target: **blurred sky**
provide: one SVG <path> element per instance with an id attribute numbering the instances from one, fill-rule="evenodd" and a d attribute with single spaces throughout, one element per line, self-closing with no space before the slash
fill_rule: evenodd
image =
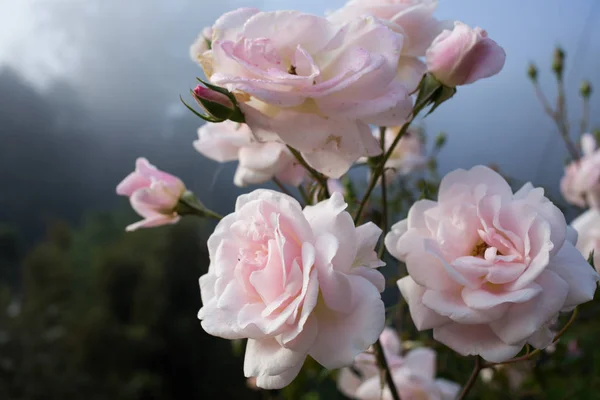
<path id="1" fill-rule="evenodd" d="M 134 137 L 148 146 L 158 136 L 165 137 L 174 134 L 165 121 L 182 120 L 194 125 L 194 118 L 179 104 L 178 95 L 186 92 L 200 71 L 189 59 L 187 48 L 204 26 L 209 25 L 223 12 L 242 6 L 253 6 L 267 10 L 294 9 L 320 14 L 343 5 L 344 0 L 126 0 L 0 0 L 0 65 L 11 66 L 42 94 L 57 81 L 66 84 L 78 94 L 79 104 L 104 122 L 103 140 L 115 142 L 115 147 L 126 137 Z M 554 126 L 544 114 L 526 77 L 527 64 L 532 60 L 539 65 L 541 83 L 550 98 L 554 98 L 556 88 L 549 68 L 553 47 L 559 43 L 567 52 L 567 88 L 572 126 L 577 130 L 581 110 L 578 94 L 579 81 L 586 77 L 600 90 L 600 0 L 514 0 L 492 1 L 470 0 L 441 0 L 437 16 L 441 19 L 456 19 L 482 27 L 507 51 L 507 62 L 504 70 L 497 76 L 460 89 L 457 96 L 426 119 L 425 126 L 432 137 L 439 131 L 448 132 L 449 141 L 440 158 L 442 171 L 484 163 L 497 163 L 504 172 L 516 178 L 555 188 L 561 174 L 565 152 Z M 596 95 L 592 100 L 592 122 L 599 124 L 600 101 Z M 203 162 L 203 175 L 214 175 L 217 164 Z M 230 168 L 223 173 L 227 180 L 214 189 L 230 186 Z M 0 127 L 0 143 L 16 133 L 7 132 Z M 132 162 L 140 153 L 121 154 Z M 191 153 L 192 129 L 188 148 L 180 150 Z"/>

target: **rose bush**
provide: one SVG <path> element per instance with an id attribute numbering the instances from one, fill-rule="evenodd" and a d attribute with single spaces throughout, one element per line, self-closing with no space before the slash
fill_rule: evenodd
<path id="1" fill-rule="evenodd" d="M 516 355 L 526 343 L 541 349 L 552 342 L 554 333 L 548 328 L 561 311 L 566 311 L 593 298 L 599 276 L 575 248 L 576 232 L 566 226 L 564 215 L 543 195 L 543 189 L 527 184 L 515 193 L 501 176 L 487 167 L 477 166 L 468 171 L 458 170 L 447 175 L 441 182 L 438 201 L 420 200 L 411 207 L 407 219 L 395 224 L 385 239 L 386 247 L 393 256 L 405 262 L 409 275 L 398 281 L 398 285 L 409 306 L 412 318 L 418 330 L 433 329 L 434 338 L 463 355 L 479 355 L 492 362 L 504 361 Z"/>

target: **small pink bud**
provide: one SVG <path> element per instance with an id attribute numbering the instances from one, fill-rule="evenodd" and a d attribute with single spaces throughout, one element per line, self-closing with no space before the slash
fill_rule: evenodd
<path id="1" fill-rule="evenodd" d="M 495 75 L 503 68 L 506 56 L 504 51 L 498 44 L 488 37 L 487 32 L 480 28 L 473 29 L 456 20 L 454 30 L 444 30 L 433 42 L 426 53 L 426 60 L 428 69 L 444 86 L 453 87 L 469 84 L 481 79 Z"/>
<path id="2" fill-rule="evenodd" d="M 136 162 L 136 170 L 127 176 L 117 187 L 117 194 L 129 197 L 133 209 L 144 219 L 127 227 L 126 231 L 131 231 L 145 227 L 153 227 L 168 224 L 176 223 L 180 218 L 175 211 L 179 201 L 186 189 L 184 184 L 179 178 L 157 169 L 144 158 L 138 158 Z"/>
<path id="3" fill-rule="evenodd" d="M 194 94 L 199 101 L 204 100 L 214 103 L 216 103 L 228 108 L 234 109 L 235 107 L 231 100 L 225 95 L 205 87 L 199 84 L 194 90 Z M 202 103 L 200 104 L 204 107 Z"/>

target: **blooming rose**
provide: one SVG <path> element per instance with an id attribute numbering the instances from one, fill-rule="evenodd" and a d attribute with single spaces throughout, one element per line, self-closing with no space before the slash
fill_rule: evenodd
<path id="1" fill-rule="evenodd" d="M 125 178 L 116 188 L 117 194 L 129 197 L 132 208 L 145 219 L 126 227 L 127 231 L 176 223 L 180 218 L 175 211 L 179 200 L 186 189 L 182 181 L 176 177 L 159 170 L 148 162 L 145 158 L 137 158 L 136 163 L 136 170 Z"/>
<path id="2" fill-rule="evenodd" d="M 566 167 L 565 172 L 560 184 L 562 194 L 568 202 L 583 208 L 587 206 L 596 208 L 600 208 L 600 151 L 596 149 L 596 142 L 592 134 L 584 134 L 581 140 L 581 144 L 583 155 L 580 159 L 572 162 Z"/>
<path id="3" fill-rule="evenodd" d="M 208 241 L 210 259 L 209 272 L 199 279 L 203 305 L 198 314 L 204 329 L 210 334 L 230 339 L 248 338 L 244 366 L 245 377 L 257 377 L 256 385 L 268 389 L 284 387 L 294 379 L 308 354 L 326 368 L 337 368 L 351 364 L 355 356 L 364 351 L 376 341 L 384 326 L 384 306 L 380 296 L 385 284 L 383 275 L 374 268 L 384 265 L 373 250 L 382 231 L 371 222 L 356 228 L 341 194 L 335 193 L 329 199 L 303 210 L 295 199 L 282 193 L 266 190 L 257 190 L 238 198 L 234 212 L 222 219 Z"/>
<path id="4" fill-rule="evenodd" d="M 441 182 L 438 201 L 422 200 L 412 205 L 407 219 L 395 224 L 385 240 L 386 247 L 393 256 L 406 263 L 409 276 L 398 281 L 398 286 L 409 307 L 413 321 L 419 330 L 432 329 L 434 338 L 463 355 L 479 355 L 492 362 L 504 361 L 516 355 L 526 343 L 541 349 L 552 342 L 553 334 L 549 328 L 560 313 L 592 299 L 600 276 L 588 264 L 575 247 L 576 231 L 567 228 L 564 216 L 543 194 L 543 189 L 526 184 L 515 194 L 501 176 L 487 167 L 477 166 L 468 171 L 458 170 L 447 175 Z"/>
<path id="5" fill-rule="evenodd" d="M 212 36 L 212 27 L 205 27 L 199 35 L 195 41 L 190 47 L 189 51 L 190 57 L 194 62 L 199 63 L 201 59 L 203 54 L 211 48 Z"/>
<path id="6" fill-rule="evenodd" d="M 299 150 L 310 165 L 330 177 L 338 178 L 348 170 L 351 164 L 361 156 L 374 156 L 381 152 L 369 129 L 368 124 L 387 126 L 402 124 L 413 107 L 398 67 L 404 36 L 374 17 L 359 17 L 341 26 L 320 17 L 293 11 L 261 12 L 255 9 L 244 8 L 228 13 L 219 18 L 213 28 L 212 50 L 203 54 L 201 60 L 205 73 L 212 83 L 226 88 L 234 93 L 252 131 L 262 140 L 279 140 Z"/>
<path id="7" fill-rule="evenodd" d="M 344 23 L 361 16 L 370 15 L 380 19 L 392 22 L 399 26 L 404 37 L 404 41 L 399 62 L 399 69 L 409 93 L 416 89 L 427 68 L 420 58 L 425 56 L 427 50 L 433 41 L 450 23 L 439 21 L 432 16 L 437 7 L 437 0 L 350 0 L 345 6 L 329 15 L 328 19 L 337 23 Z"/>
<path id="8" fill-rule="evenodd" d="M 571 222 L 571 227 L 577 231 L 578 235 L 576 246 L 583 256 L 587 259 L 592 251 L 594 251 L 594 255 L 593 259 L 596 270 L 599 270 L 600 266 L 600 211 L 593 209 L 585 212 Z"/>
<path id="9" fill-rule="evenodd" d="M 380 341 L 393 377 L 395 385 L 402 399 L 445 400 L 454 400 L 461 386 L 443 379 L 435 379 L 436 359 L 436 354 L 434 350 L 427 348 L 418 348 L 408 351 L 404 356 L 400 355 L 402 347 L 399 337 L 393 329 L 385 328 L 380 337 Z M 358 375 L 350 368 L 341 369 L 338 379 L 338 387 L 343 394 L 352 399 L 363 400 L 392 400 L 390 389 L 385 385 L 382 394 L 381 377 L 375 355 L 371 352 L 358 355 L 355 359 L 353 367 L 360 375 Z"/>
<path id="10" fill-rule="evenodd" d="M 472 83 L 480 79 L 489 77 L 498 73 L 504 66 L 506 55 L 503 49 L 487 35 L 486 31 L 478 27 L 474 29 L 456 20 L 454 30 L 444 30 L 434 41 L 426 54 L 427 69 L 441 82 L 447 86 L 453 87 Z"/>
<path id="11" fill-rule="evenodd" d="M 306 171 L 295 159 L 287 147 L 283 144 L 275 142 L 258 142 L 246 124 L 241 124 L 230 121 L 219 123 L 208 123 L 198 129 L 199 139 L 194 142 L 194 146 L 202 155 L 219 162 L 239 160 L 239 164 L 234 177 L 234 184 L 241 187 L 253 184 L 257 184 L 265 182 L 275 177 L 279 179 L 281 182 L 297 186 L 302 182 Z"/>

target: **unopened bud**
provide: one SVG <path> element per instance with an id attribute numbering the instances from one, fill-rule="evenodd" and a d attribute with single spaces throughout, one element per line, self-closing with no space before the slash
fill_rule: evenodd
<path id="1" fill-rule="evenodd" d="M 440 149 L 446 144 L 447 138 L 446 134 L 442 132 L 436 136 L 435 143 L 435 147 L 436 149 Z"/>
<path id="2" fill-rule="evenodd" d="M 597 143 L 600 143 L 600 130 L 598 129 L 594 129 L 592 133 Z"/>
<path id="3" fill-rule="evenodd" d="M 553 58 L 552 69 L 556 75 L 557 79 L 561 80 L 563 75 L 564 68 L 565 52 L 559 47 L 557 47 L 554 52 Z"/>
<path id="4" fill-rule="evenodd" d="M 223 88 L 211 84 L 198 79 L 203 85 L 199 85 L 191 91 L 192 96 L 201 107 L 205 110 L 207 115 L 200 114 L 183 101 L 184 105 L 199 117 L 209 122 L 222 122 L 228 120 L 240 123 L 246 122 L 244 116 L 233 93 Z"/>
<path id="5" fill-rule="evenodd" d="M 537 82 L 538 72 L 537 68 L 534 64 L 530 64 L 527 72 L 529 79 L 533 81 L 533 82 Z"/>
<path id="6" fill-rule="evenodd" d="M 580 92 L 581 96 L 585 99 L 587 99 L 591 96 L 592 92 L 592 87 L 589 81 L 585 80 L 581 83 L 580 88 Z"/>
<path id="7" fill-rule="evenodd" d="M 230 99 L 226 96 L 222 94 L 202 86 L 203 85 L 199 85 L 193 90 L 196 100 L 200 102 L 206 101 L 219 104 L 225 107 L 232 109 L 234 105 Z"/>

